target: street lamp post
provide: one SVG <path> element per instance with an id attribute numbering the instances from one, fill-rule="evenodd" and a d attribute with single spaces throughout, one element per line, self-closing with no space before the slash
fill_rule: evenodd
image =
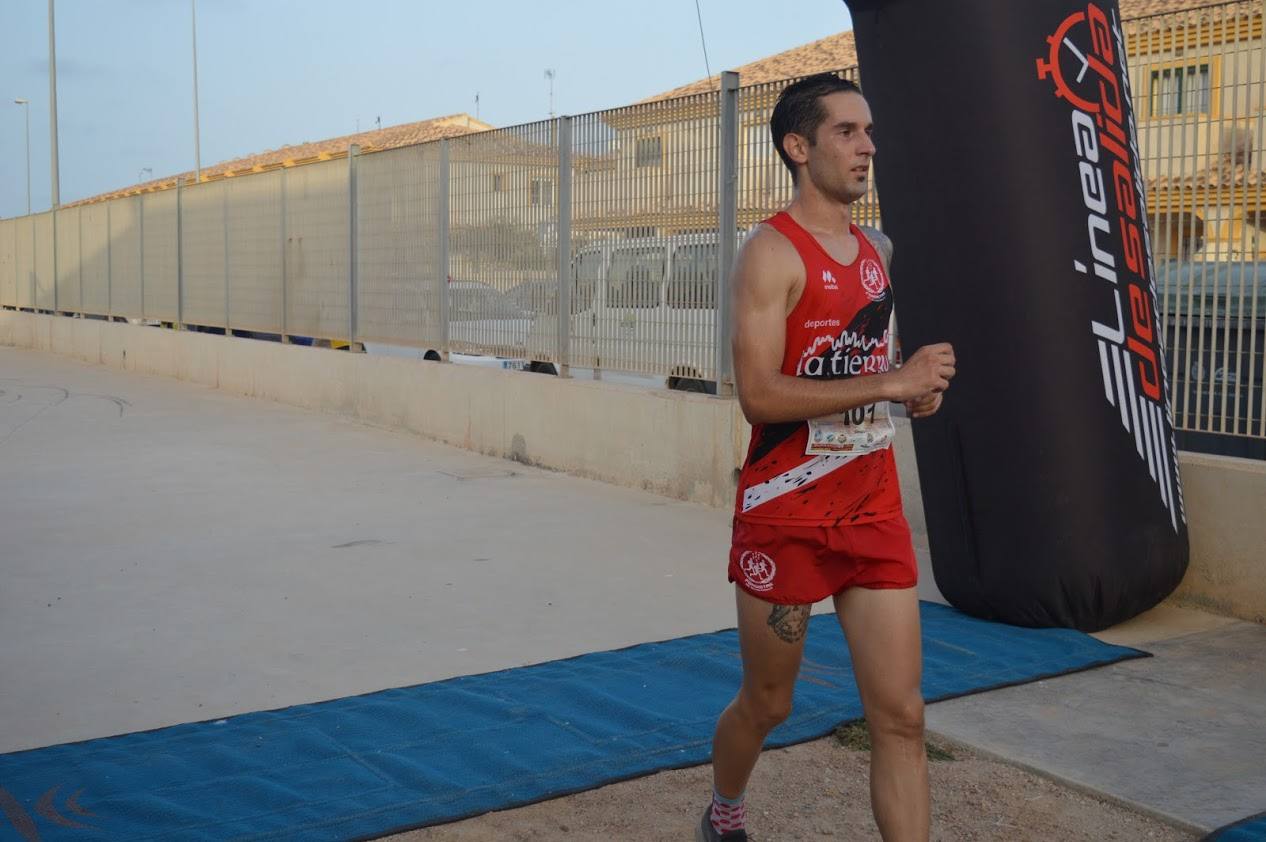
<path id="1" fill-rule="evenodd" d="M 192 45 L 193 80 L 194 131 L 195 137 L 195 176 L 196 182 L 200 182 L 201 178 L 200 171 L 200 142 L 198 80 L 197 46 L 196 23 L 196 0 L 191 0 L 191 23 Z"/>
<path id="2" fill-rule="evenodd" d="M 60 206 L 58 144 L 56 62 L 54 15 L 54 0 L 48 0 L 49 62 L 50 84 L 50 134 L 51 156 L 51 203 L 54 210 Z"/>
<path id="3" fill-rule="evenodd" d="M 144 174 L 149 173 L 152 178 L 153 169 L 149 167 L 145 167 L 138 171 L 138 184 L 142 182 Z"/>
<path id="4" fill-rule="evenodd" d="M 23 107 L 25 115 L 26 177 L 27 209 L 27 215 L 31 215 L 31 182 L 30 159 L 30 138 L 29 115 L 29 100 L 25 98 L 16 98 L 13 103 Z"/>

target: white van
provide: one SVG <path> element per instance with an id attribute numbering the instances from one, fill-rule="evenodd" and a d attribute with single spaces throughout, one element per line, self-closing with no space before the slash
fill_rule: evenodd
<path id="1" fill-rule="evenodd" d="M 716 315 L 717 235 L 711 232 L 667 237 L 633 238 L 604 241 L 579 248 L 572 261 L 572 304 L 570 347 L 572 368 L 656 374 L 668 388 L 715 394 Z M 540 342 L 529 341 L 529 347 L 548 347 L 559 322 L 555 316 L 539 316 L 533 327 L 533 336 L 542 338 Z"/>

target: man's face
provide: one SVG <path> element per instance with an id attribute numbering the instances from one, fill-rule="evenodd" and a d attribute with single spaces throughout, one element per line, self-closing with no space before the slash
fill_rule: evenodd
<path id="1" fill-rule="evenodd" d="M 823 194 L 842 202 L 851 203 L 863 197 L 867 191 L 869 171 L 875 148 L 871 138 L 872 118 L 867 102 L 860 94 L 852 92 L 836 92 L 823 97 L 819 100 L 827 116 L 818 127 L 813 144 L 805 144 L 806 170 L 802 171 Z"/>

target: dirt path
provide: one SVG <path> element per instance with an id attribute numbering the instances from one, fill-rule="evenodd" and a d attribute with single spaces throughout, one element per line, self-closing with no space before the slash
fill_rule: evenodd
<path id="1" fill-rule="evenodd" d="M 977 756 L 968 750 L 935 739 L 931 747 L 945 749 L 954 758 L 932 762 L 933 840 L 995 840 L 1040 842 L 1190 840 L 1198 837 L 1156 820 L 1084 794 L 1012 766 Z M 707 766 L 667 772 L 513 810 L 488 814 L 456 823 L 395 835 L 392 842 L 481 842 L 495 840 L 627 840 L 641 842 L 688 842 L 710 792 L 710 770 Z M 868 754 L 830 737 L 790 748 L 766 752 L 753 776 L 748 799 L 750 837 L 757 842 L 793 840 L 879 840 L 870 811 L 867 786 Z"/>

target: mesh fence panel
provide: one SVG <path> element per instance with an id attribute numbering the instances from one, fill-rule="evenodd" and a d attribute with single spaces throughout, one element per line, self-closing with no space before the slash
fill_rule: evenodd
<path id="1" fill-rule="evenodd" d="M 719 136 L 719 94 L 711 93 L 579 116 L 573 120 L 572 308 L 571 351 L 574 365 L 706 380 L 715 378 Z"/>
<path id="2" fill-rule="evenodd" d="M 557 318 L 557 254 L 558 122 L 545 121 L 450 140 L 449 347 L 457 351 L 549 360 L 556 358 Z"/>
<path id="3" fill-rule="evenodd" d="M 37 284 L 35 264 L 35 216 L 26 216 L 16 220 L 15 243 L 15 269 L 17 306 L 30 309 L 35 307 Z"/>
<path id="4" fill-rule="evenodd" d="M 435 143 L 367 155 L 357 161 L 357 229 L 358 340 L 439 349 L 442 340 L 441 299 L 445 285 L 446 268 L 441 266 L 439 208 L 440 145 Z"/>
<path id="5" fill-rule="evenodd" d="M 142 315 L 141 276 L 142 260 L 141 247 L 141 197 L 128 197 L 110 201 L 109 228 L 110 313 L 114 315 L 138 318 Z"/>
<path id="6" fill-rule="evenodd" d="M 0 220 L 0 306 L 12 307 L 17 306 L 17 235 L 18 223 L 16 219 Z"/>
<path id="7" fill-rule="evenodd" d="M 41 309 L 52 310 L 56 307 L 56 295 L 54 269 L 54 223 L 52 211 L 34 216 L 35 249 L 34 259 L 36 287 L 36 306 Z"/>
<path id="8" fill-rule="evenodd" d="M 94 315 L 104 315 L 109 313 L 109 246 L 108 203 L 84 205 L 80 210 L 80 278 L 82 290 L 82 311 Z"/>
<path id="9" fill-rule="evenodd" d="M 226 235 L 225 218 L 227 185 L 224 181 L 199 184 L 184 190 L 181 199 L 182 320 L 185 324 L 222 327 L 226 325 L 227 307 L 226 274 Z"/>
<path id="10" fill-rule="evenodd" d="M 57 285 L 57 309 L 68 312 L 79 312 L 81 308 L 80 235 L 79 225 L 80 209 L 76 207 L 57 210 L 55 241 L 57 257 L 56 263 Z"/>
<path id="11" fill-rule="evenodd" d="M 231 328 L 281 333 L 283 280 L 282 261 L 283 250 L 281 193 L 283 172 L 265 174 L 236 178 L 223 182 L 227 195 L 227 240 L 230 324 Z"/>
<path id="12" fill-rule="evenodd" d="M 316 337 L 347 338 L 349 332 L 350 290 L 348 162 L 338 160 L 286 170 L 284 180 L 285 200 L 287 329 L 289 333 Z"/>
<path id="13" fill-rule="evenodd" d="M 142 276 L 142 314 L 144 318 L 174 322 L 179 319 L 179 286 L 178 192 L 174 190 L 142 195 L 142 228 L 141 232 L 143 261 Z"/>
<path id="14" fill-rule="evenodd" d="M 1266 95 L 1266 57 L 1261 36 L 1261 4 L 1231 3 L 1124 23 L 1144 174 L 1148 181 L 1149 222 L 1156 267 L 1156 284 L 1171 382 L 1171 405 L 1177 429 L 1266 437 L 1266 392 L 1262 388 L 1266 308 L 1266 217 L 1262 213 L 1263 99 Z"/>

